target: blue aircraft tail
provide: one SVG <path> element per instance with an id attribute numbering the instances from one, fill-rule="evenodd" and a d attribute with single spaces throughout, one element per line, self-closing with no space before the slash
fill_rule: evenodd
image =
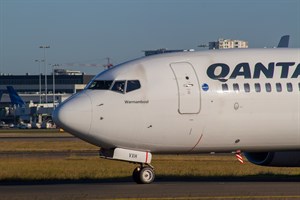
<path id="1" fill-rule="evenodd" d="M 11 101 L 12 104 L 15 105 L 24 106 L 25 104 L 25 103 L 15 90 L 12 86 L 7 86 L 7 90 L 9 94 Z"/>

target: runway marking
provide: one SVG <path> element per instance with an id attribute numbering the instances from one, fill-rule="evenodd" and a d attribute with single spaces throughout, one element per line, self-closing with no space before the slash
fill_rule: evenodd
<path id="1" fill-rule="evenodd" d="M 115 198 L 110 200 L 136 200 L 136 199 L 143 200 L 158 200 L 162 199 L 169 200 L 187 200 L 210 199 L 283 199 L 281 198 L 290 199 L 298 199 L 300 198 L 300 194 L 299 196 L 219 196 L 201 197 L 167 197 L 149 198 Z M 111 199 L 107 199 L 109 200 Z"/>

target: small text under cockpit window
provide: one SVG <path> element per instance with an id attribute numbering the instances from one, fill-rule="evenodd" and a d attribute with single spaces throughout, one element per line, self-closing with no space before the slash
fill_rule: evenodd
<path id="1" fill-rule="evenodd" d="M 92 82 L 88 88 L 88 89 L 103 90 L 109 90 L 113 82 L 114 81 L 108 80 L 96 80 Z"/>

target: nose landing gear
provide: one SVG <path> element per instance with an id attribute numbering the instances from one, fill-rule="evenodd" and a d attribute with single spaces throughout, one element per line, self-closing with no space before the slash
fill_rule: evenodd
<path id="1" fill-rule="evenodd" d="M 155 178 L 155 173 L 153 167 L 149 165 L 150 166 L 146 165 L 144 166 L 142 165 L 138 167 L 133 171 L 132 177 L 135 182 L 139 184 L 149 184 L 153 182 Z"/>
<path id="2" fill-rule="evenodd" d="M 136 168 L 133 172 L 132 176 L 134 181 L 139 184 L 149 184 L 153 182 L 155 178 L 155 174 L 154 169 L 151 165 L 152 154 L 148 151 L 139 151 L 120 148 L 111 149 L 107 149 L 101 148 L 99 152 L 99 156 L 102 158 L 125 161 L 133 163 L 138 163 L 141 165 L 140 166 Z"/>

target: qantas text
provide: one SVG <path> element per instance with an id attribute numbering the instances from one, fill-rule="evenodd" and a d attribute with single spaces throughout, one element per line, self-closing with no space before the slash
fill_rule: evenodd
<path id="1" fill-rule="evenodd" d="M 271 62 L 267 64 L 264 64 L 260 62 L 257 63 L 252 66 L 248 62 L 244 62 L 236 65 L 232 72 L 230 68 L 227 64 L 223 63 L 217 63 L 210 65 L 207 69 L 207 74 L 211 79 L 223 81 L 221 80 L 234 79 L 238 77 L 242 77 L 246 79 L 252 79 L 250 78 L 256 79 L 261 78 L 259 77 L 264 76 L 267 78 L 273 78 L 275 70 L 279 70 L 279 74 L 280 78 L 298 78 L 300 75 L 300 63 L 296 64 L 295 62 Z"/>

